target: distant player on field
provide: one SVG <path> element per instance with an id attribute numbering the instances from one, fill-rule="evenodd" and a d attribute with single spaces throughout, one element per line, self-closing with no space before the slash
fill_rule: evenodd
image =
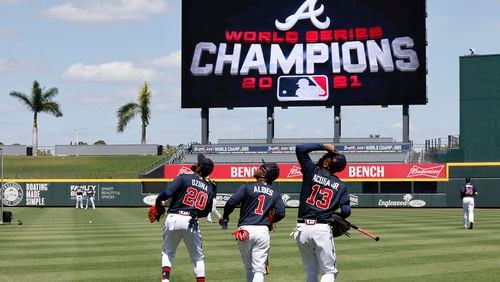
<path id="1" fill-rule="evenodd" d="M 76 189 L 76 208 L 82 208 L 83 210 L 83 197 L 84 191 L 82 187 L 80 186 L 79 185 Z"/>
<path id="2" fill-rule="evenodd" d="M 213 199 L 212 210 L 207 216 L 207 222 L 212 223 L 212 214 L 213 212 L 216 216 L 217 220 L 216 222 L 220 219 L 222 215 L 220 213 L 217 209 L 217 201 L 215 196 Z"/>
<path id="3" fill-rule="evenodd" d="M 340 208 L 340 215 L 346 219 L 351 213 L 349 194 L 346 185 L 334 174 L 342 171 L 346 165 L 345 155 L 339 153 L 332 144 L 303 144 L 296 146 L 296 153 L 303 177 L 301 189 L 297 223 L 294 236 L 301 254 L 307 282 L 318 282 L 318 274 L 322 276 L 320 282 L 327 282 L 334 281 L 337 273 L 335 248 L 330 224 L 333 212 Z M 327 151 L 315 165 L 309 155 L 313 151 Z"/>
<path id="4" fill-rule="evenodd" d="M 238 223 L 238 229 L 234 232 L 244 264 L 247 282 L 259 282 L 264 281 L 264 277 L 270 246 L 270 239 L 269 232 L 272 228 L 273 224 L 281 220 L 285 215 L 285 206 L 281 198 L 280 192 L 271 186 L 272 182 L 279 177 L 279 168 L 276 163 L 269 163 L 263 162 L 259 169 L 255 171 L 254 176 L 257 181 L 253 183 L 242 184 L 226 203 L 223 216 L 219 222 L 223 227 L 223 229 L 227 228 L 229 217 L 237 205 L 241 204 L 240 213 L 240 217 Z"/>
<path id="5" fill-rule="evenodd" d="M 162 202 L 171 198 L 171 202 L 165 222 L 163 232 L 162 269 L 162 281 L 169 281 L 170 274 L 177 248 L 181 240 L 184 240 L 188 252 L 192 261 L 197 282 L 205 282 L 205 268 L 204 257 L 202 247 L 202 238 L 199 226 L 198 218 L 205 217 L 212 209 L 213 199 L 216 193 L 216 188 L 214 183 L 207 178 L 213 170 L 215 164 L 210 160 L 200 153 L 197 164 L 190 167 L 194 174 L 181 174 L 176 177 L 171 184 L 158 195 L 154 206 L 150 209 L 149 214 L 150 221 L 159 220 L 165 211 Z"/>
<path id="6" fill-rule="evenodd" d="M 462 186 L 460 192 L 463 208 L 463 220 L 465 229 L 473 229 L 474 225 L 474 208 L 475 204 L 474 197 L 478 194 L 477 190 L 475 186 L 471 184 L 471 180 L 470 177 L 466 177 L 465 182 Z"/>
<path id="7" fill-rule="evenodd" d="M 94 196 L 95 193 L 94 188 L 89 186 L 86 191 L 86 205 L 85 209 L 88 209 L 89 203 L 90 202 L 93 209 L 95 209 Z"/>

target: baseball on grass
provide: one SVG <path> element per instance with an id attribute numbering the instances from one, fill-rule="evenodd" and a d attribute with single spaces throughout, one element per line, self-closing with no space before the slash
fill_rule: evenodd
<path id="1" fill-rule="evenodd" d="M 89 221 L 90 225 L 92 222 L 93 221 Z"/>

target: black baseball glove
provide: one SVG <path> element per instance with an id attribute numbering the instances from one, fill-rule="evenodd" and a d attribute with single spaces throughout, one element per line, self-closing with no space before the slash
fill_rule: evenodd
<path id="1" fill-rule="evenodd" d="M 273 207 L 268 213 L 268 227 L 269 231 L 275 231 L 276 228 L 275 221 L 276 210 Z"/>
<path id="2" fill-rule="evenodd" d="M 344 219 L 341 215 L 337 213 L 333 213 L 332 216 L 330 225 L 332 230 L 332 233 L 333 237 L 338 237 L 342 235 L 347 235 L 345 236 L 350 237 L 350 233 L 348 232 L 350 229 L 350 223 Z"/>

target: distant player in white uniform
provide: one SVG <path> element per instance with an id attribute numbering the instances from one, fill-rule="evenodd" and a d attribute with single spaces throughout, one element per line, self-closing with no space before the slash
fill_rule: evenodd
<path id="1" fill-rule="evenodd" d="M 83 197 L 84 191 L 82 187 L 80 186 L 79 185 L 76 189 L 76 208 L 82 208 L 83 210 Z"/>
<path id="2" fill-rule="evenodd" d="M 285 215 L 285 206 L 281 197 L 279 190 L 271 186 L 272 182 L 279 177 L 279 168 L 276 163 L 264 163 L 254 174 L 257 182 L 244 184 L 240 186 L 227 202 L 224 208 L 224 214 L 219 223 L 222 225 L 223 229 L 227 228 L 229 217 L 237 205 L 241 205 L 237 231 L 233 232 L 236 238 L 243 261 L 246 274 L 246 282 L 263 282 L 270 246 L 270 239 L 269 232 L 275 222 L 280 221 Z M 273 215 L 269 216 L 272 209 L 274 211 Z"/>
<path id="3" fill-rule="evenodd" d="M 465 229 L 473 229 L 474 225 L 474 208 L 475 204 L 474 197 L 478 194 L 477 190 L 475 186 L 471 184 L 471 180 L 470 177 L 466 177 L 464 186 L 462 185 L 460 194 L 462 199 L 463 211 L 463 221 Z"/>
<path id="4" fill-rule="evenodd" d="M 296 146 L 296 154 L 300 165 L 303 178 L 301 189 L 297 223 L 294 236 L 301 254 L 307 282 L 317 282 L 319 274 L 322 282 L 333 282 L 337 273 L 335 248 L 330 223 L 333 212 L 340 208 L 340 216 L 347 218 L 351 213 L 349 193 L 346 185 L 334 174 L 343 170 L 346 165 L 345 156 L 339 153 L 332 144 L 304 144 Z M 327 151 L 315 165 L 308 154 L 313 151 Z"/>
<path id="5" fill-rule="evenodd" d="M 217 218 L 217 222 L 221 217 L 222 216 L 221 214 L 217 209 L 217 201 L 215 197 L 214 197 L 213 201 L 212 210 L 207 216 L 207 222 L 212 223 L 212 214 L 213 212 L 216 216 Z"/>
<path id="6" fill-rule="evenodd" d="M 94 188 L 89 186 L 86 191 L 86 197 L 87 195 L 86 201 L 86 205 L 85 209 L 88 209 L 89 203 L 90 202 L 93 209 L 95 209 L 94 196 L 95 193 Z"/>

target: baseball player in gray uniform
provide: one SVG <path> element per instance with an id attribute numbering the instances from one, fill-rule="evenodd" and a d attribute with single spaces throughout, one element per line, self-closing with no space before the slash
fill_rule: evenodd
<path id="1" fill-rule="evenodd" d="M 95 193 L 94 188 L 89 186 L 86 191 L 86 205 L 85 209 L 88 209 L 89 203 L 90 202 L 92 208 L 95 209 L 94 196 Z"/>
<path id="2" fill-rule="evenodd" d="M 82 208 L 83 210 L 83 197 L 84 191 L 82 187 L 80 186 L 79 185 L 76 189 L 76 208 Z"/>
<path id="3" fill-rule="evenodd" d="M 216 192 L 215 184 L 207 178 L 213 170 L 214 164 L 211 160 L 200 154 L 198 157 L 198 163 L 192 166 L 193 174 L 181 174 L 175 178 L 171 184 L 159 194 L 155 202 L 155 207 L 161 207 L 163 202 L 171 197 L 171 201 L 163 230 L 162 271 L 162 281 L 169 282 L 172 265 L 177 248 L 182 239 L 185 243 L 186 247 L 194 266 L 194 271 L 196 278 L 196 282 L 205 282 L 205 268 L 204 257 L 202 247 L 202 236 L 199 227 L 199 217 L 205 217 L 212 209 L 212 200 L 215 196 Z M 158 221 L 164 211 L 154 217 Z"/>
<path id="4" fill-rule="evenodd" d="M 219 222 L 225 229 L 229 220 L 229 217 L 237 205 L 241 204 L 238 228 L 233 234 L 237 240 L 246 273 L 246 282 L 263 282 L 270 246 L 270 239 L 269 232 L 275 222 L 280 221 L 285 215 L 285 207 L 279 191 L 271 186 L 272 182 L 279 177 L 279 168 L 276 163 L 269 163 L 263 162 L 259 169 L 255 171 L 254 176 L 257 181 L 253 183 L 242 184 L 226 203 L 223 216 Z"/>
<path id="5" fill-rule="evenodd" d="M 301 189 L 297 223 L 294 236 L 301 254 L 307 282 L 318 282 L 318 275 L 322 276 L 320 282 L 333 282 L 337 273 L 335 247 L 330 225 L 333 212 L 340 208 L 340 216 L 347 218 L 351 213 L 349 194 L 346 185 L 334 174 L 343 170 L 346 165 L 345 156 L 339 153 L 332 144 L 304 144 L 296 146 L 296 154 L 300 165 L 303 178 Z M 315 165 L 308 154 L 313 151 L 327 151 Z"/>

